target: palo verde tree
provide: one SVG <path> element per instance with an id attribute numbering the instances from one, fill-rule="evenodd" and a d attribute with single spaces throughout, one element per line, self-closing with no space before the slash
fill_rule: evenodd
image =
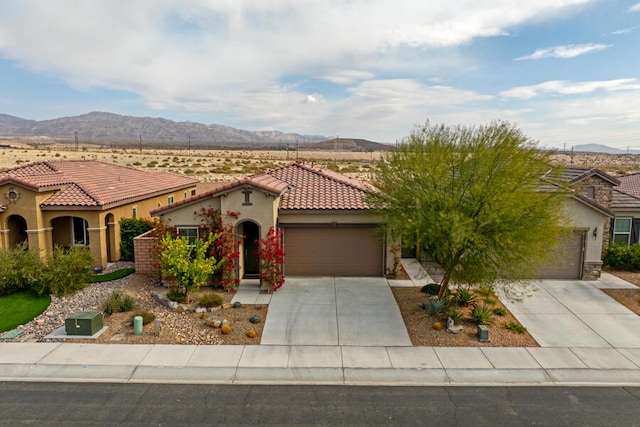
<path id="1" fill-rule="evenodd" d="M 404 246 L 413 247 L 442 266 L 445 274 L 440 286 L 439 297 L 444 295 L 450 282 L 476 284 L 492 284 L 501 279 L 510 280 L 531 277 L 558 240 L 561 229 L 561 204 L 564 192 L 557 186 L 549 185 L 548 177 L 557 176 L 558 170 L 550 163 L 550 153 L 541 150 L 514 125 L 499 121 L 483 126 L 475 127 L 432 125 L 428 122 L 402 141 L 380 164 L 373 184 L 380 190 L 369 195 L 369 200 L 381 217 L 383 229 L 402 241 Z"/>

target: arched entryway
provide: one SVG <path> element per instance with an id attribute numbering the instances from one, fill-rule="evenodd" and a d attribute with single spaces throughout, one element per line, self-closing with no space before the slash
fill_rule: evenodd
<path id="1" fill-rule="evenodd" d="M 60 246 L 65 248 L 69 248 L 73 246 L 89 246 L 89 240 L 88 221 L 80 217 L 66 216 L 52 219 L 51 223 L 52 229 L 52 242 L 54 246 Z"/>
<path id="2" fill-rule="evenodd" d="M 259 225 L 252 221 L 243 221 L 238 227 L 239 233 L 243 236 L 242 243 L 243 271 L 243 278 L 257 278 L 259 275 L 259 257 L 257 253 L 258 249 L 258 241 L 260 238 L 260 229 Z"/>
<path id="3" fill-rule="evenodd" d="M 24 243 L 28 243 L 27 226 L 27 222 L 22 216 L 18 215 L 12 215 L 8 217 L 9 241 L 9 247 L 14 248 L 20 244 Z"/>

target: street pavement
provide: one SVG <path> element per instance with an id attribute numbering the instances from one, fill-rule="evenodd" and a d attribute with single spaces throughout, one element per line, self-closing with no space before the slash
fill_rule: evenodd
<path id="1" fill-rule="evenodd" d="M 625 287 L 634 286 L 605 274 L 601 281 L 541 281 L 531 284 L 538 289 L 520 302 L 504 302 L 539 343 L 541 347 L 519 348 L 475 347 L 412 347 L 389 286 L 421 286 L 431 279 L 412 262 L 404 266 L 413 279 L 406 281 L 388 281 L 378 278 L 288 278 L 285 286 L 272 295 L 260 294 L 256 284 L 243 284 L 235 298 L 246 303 L 259 301 L 270 304 L 261 345 L 226 346 L 143 345 L 4 342 L 0 344 L 0 381 L 50 381 L 151 383 L 410 385 L 640 385 L 640 341 L 634 331 L 639 331 L 637 317 L 600 291 L 600 287 Z"/>

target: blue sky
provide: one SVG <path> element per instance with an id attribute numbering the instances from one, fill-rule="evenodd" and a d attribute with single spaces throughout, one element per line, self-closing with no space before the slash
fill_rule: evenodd
<path id="1" fill-rule="evenodd" d="M 640 148 L 640 2 L 615 0 L 393 0 L 272 0 L 265 2 L 239 0 L 100 0 L 79 2 L 68 0 L 0 0 L 0 113 L 39 120 L 99 111 L 232 126 L 248 130 L 271 130 L 396 142 L 426 120 L 436 123 L 476 125 L 499 119 L 514 122 L 543 147 L 565 147 L 595 142 L 621 148 Z"/>

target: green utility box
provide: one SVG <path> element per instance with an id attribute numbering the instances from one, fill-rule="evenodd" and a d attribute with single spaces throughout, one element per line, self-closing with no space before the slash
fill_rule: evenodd
<path id="1" fill-rule="evenodd" d="M 65 329 L 67 335 L 71 335 L 92 336 L 102 329 L 103 325 L 103 316 L 102 312 L 89 311 L 91 312 L 82 312 L 76 313 L 65 319 Z"/>

